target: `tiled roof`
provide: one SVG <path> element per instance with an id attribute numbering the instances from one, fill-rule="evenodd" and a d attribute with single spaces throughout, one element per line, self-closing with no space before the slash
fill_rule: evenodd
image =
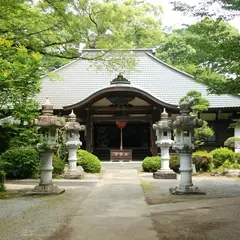
<path id="1" fill-rule="evenodd" d="M 136 69 L 127 74 L 123 74 L 131 83 L 129 87 L 133 86 L 137 88 L 141 89 L 150 94 L 154 97 L 168 104 L 177 106 L 179 99 L 183 97 L 188 91 L 193 90 L 201 92 L 203 96 L 210 101 L 210 108 L 223 108 L 240 107 L 240 97 L 228 95 L 208 95 L 206 86 L 195 82 L 191 76 L 172 67 L 159 60 L 147 51 L 140 50 L 135 52 L 138 59 Z M 106 70 L 99 70 L 91 65 L 90 61 L 82 60 L 76 60 L 55 71 L 64 79 L 51 81 L 48 77 L 43 77 L 42 88 L 40 93 L 37 97 L 41 105 L 45 102 L 46 97 L 49 97 L 50 101 L 53 105 L 55 109 L 61 109 L 65 106 L 75 104 L 85 99 L 95 92 L 110 86 L 110 81 L 114 79 L 119 73 L 111 73 Z"/>

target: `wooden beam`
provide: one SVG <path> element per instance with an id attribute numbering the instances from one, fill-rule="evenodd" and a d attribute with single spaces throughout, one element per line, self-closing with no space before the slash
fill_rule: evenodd
<path id="1" fill-rule="evenodd" d="M 95 116 L 91 118 L 94 120 L 92 121 L 97 122 L 112 122 L 121 121 L 138 122 L 150 122 L 152 120 L 152 116 L 147 116 L 125 117 L 118 116 L 106 117 L 97 117 Z"/>
<path id="2" fill-rule="evenodd" d="M 113 106 L 114 107 L 102 106 L 93 106 L 95 107 L 91 107 L 91 113 L 94 114 L 112 113 L 119 112 L 123 112 L 140 113 L 148 113 L 152 112 L 153 108 L 152 106 L 136 106 L 126 107 L 122 108 Z"/>

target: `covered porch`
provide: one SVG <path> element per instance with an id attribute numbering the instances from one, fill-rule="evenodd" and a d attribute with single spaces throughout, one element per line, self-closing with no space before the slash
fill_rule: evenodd
<path id="1" fill-rule="evenodd" d="M 158 150 L 156 144 L 155 145 L 156 137 L 155 132 L 152 127 L 152 124 L 160 120 L 160 114 L 165 107 L 169 113 L 174 115 L 177 114 L 177 106 L 171 105 L 163 102 L 155 98 L 144 90 L 132 86 L 129 81 L 119 74 L 118 77 L 111 81 L 110 85 L 95 92 L 87 98 L 80 102 L 69 106 L 64 107 L 64 112 L 69 112 L 73 109 L 80 123 L 85 125 L 85 131 L 81 133 L 81 140 L 83 144 L 82 148 L 98 156 L 101 161 L 111 161 L 111 152 L 114 150 L 120 150 L 122 137 L 122 146 L 123 150 L 131 152 L 131 161 L 141 161 L 147 156 L 158 155 Z M 126 123 L 126 125 L 122 130 L 122 134 L 116 123 L 116 122 L 122 121 Z"/>

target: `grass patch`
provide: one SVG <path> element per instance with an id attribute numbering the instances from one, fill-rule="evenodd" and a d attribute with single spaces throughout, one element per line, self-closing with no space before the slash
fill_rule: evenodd
<path id="1" fill-rule="evenodd" d="M 0 192 L 0 199 L 7 199 L 18 198 L 26 196 L 26 195 L 22 193 L 10 192 Z"/>
<path id="2" fill-rule="evenodd" d="M 143 192 L 145 193 L 153 191 L 155 188 L 154 186 L 147 181 L 142 179 L 140 179 Z"/>

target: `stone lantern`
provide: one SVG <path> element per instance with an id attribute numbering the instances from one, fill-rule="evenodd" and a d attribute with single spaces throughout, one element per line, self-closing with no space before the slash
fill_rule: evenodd
<path id="1" fill-rule="evenodd" d="M 69 167 L 67 172 L 65 172 L 64 177 L 67 178 L 82 178 L 83 176 L 83 171 L 82 167 L 77 167 L 77 149 L 83 144 L 80 140 L 80 136 L 79 131 L 83 131 L 85 128 L 85 126 L 79 124 L 76 120 L 76 116 L 72 111 L 69 115 L 68 120 L 66 123 L 64 127 L 66 131 L 67 136 L 67 140 L 66 144 L 68 151 L 68 159 Z"/>
<path id="2" fill-rule="evenodd" d="M 180 172 L 181 176 L 180 181 L 180 185 L 175 188 L 169 188 L 171 194 L 206 194 L 201 191 L 198 187 L 193 185 L 192 180 L 192 153 L 194 149 L 194 128 L 201 127 L 203 123 L 202 120 L 196 118 L 196 116 L 190 116 L 190 108 L 189 103 L 184 101 L 180 105 L 180 115 L 176 117 L 176 119 L 173 123 L 173 129 L 175 129 L 175 142 L 173 148 L 180 156 Z"/>
<path id="3" fill-rule="evenodd" d="M 57 128 L 63 127 L 64 122 L 59 121 L 56 116 L 53 115 L 53 104 L 52 106 L 47 98 L 45 105 L 42 105 L 42 114 L 38 118 L 33 121 L 33 124 L 39 126 L 40 130 L 41 139 L 41 143 L 38 144 L 38 149 L 40 158 L 41 168 L 40 167 L 41 175 L 40 184 L 33 189 L 33 193 L 42 194 L 59 194 L 65 191 L 64 189 L 60 189 L 55 185 L 53 184 L 52 179 L 52 172 L 53 168 L 52 163 L 52 158 L 57 146 Z"/>
<path id="4" fill-rule="evenodd" d="M 177 175 L 174 171 L 169 168 L 169 158 L 170 160 L 169 153 L 169 149 L 173 144 L 173 140 L 171 140 L 171 133 L 172 121 L 168 119 L 168 114 L 164 107 L 164 111 L 161 114 L 161 120 L 153 125 L 153 129 L 156 130 L 157 139 L 156 143 L 159 148 L 160 146 L 161 152 L 161 167 L 158 171 L 153 173 L 153 177 L 157 179 L 176 179 Z"/>

